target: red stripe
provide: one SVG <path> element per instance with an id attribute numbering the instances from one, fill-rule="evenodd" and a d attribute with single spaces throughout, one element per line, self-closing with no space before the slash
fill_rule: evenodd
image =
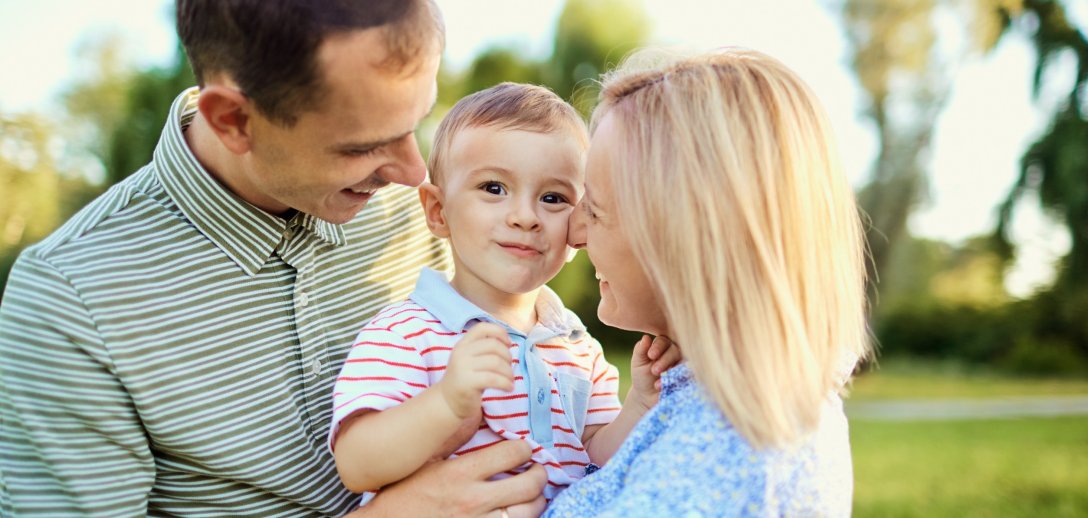
<path id="1" fill-rule="evenodd" d="M 410 386 L 425 389 L 429 387 L 427 385 L 408 381 L 394 377 L 382 376 L 363 376 L 357 377 L 341 376 L 336 379 L 339 381 L 391 381 L 400 382 Z"/>
<path id="2" fill-rule="evenodd" d="M 357 396 L 342 404 L 337 406 L 335 410 L 339 410 L 339 409 L 360 399 L 369 396 L 376 396 L 388 399 L 395 401 L 399 403 L 403 403 L 406 399 L 399 399 L 395 397 L 384 394 L 376 393 L 366 393 Z M 411 397 L 406 394 L 404 395 L 408 398 Z"/>
<path id="3" fill-rule="evenodd" d="M 614 396 L 618 396 L 618 392 L 604 392 L 602 393 L 592 393 L 590 397 L 603 397 Z"/>
<path id="4" fill-rule="evenodd" d="M 506 439 L 499 439 L 493 442 L 485 444 L 462 450 L 455 452 L 455 454 L 459 456 L 476 451 L 477 451 L 496 444 Z"/>
<path id="5" fill-rule="evenodd" d="M 403 337 L 406 339 L 413 338 L 424 334 L 428 332 L 433 333 L 440 336 L 452 336 L 460 334 L 455 332 L 450 332 L 440 331 L 430 328 L 425 328 L 418 331 L 408 334 Z M 439 323 L 437 320 L 432 323 Z"/>
<path id="6" fill-rule="evenodd" d="M 438 346 L 433 346 L 435 347 L 430 347 L 422 350 L 419 354 L 424 355 L 436 351 L 452 351 L 452 347 Z"/>
<path id="7" fill-rule="evenodd" d="M 577 363 L 571 362 L 551 362 L 547 360 L 543 360 L 543 362 L 554 367 L 568 366 L 573 367 L 589 372 L 591 372 L 590 369 L 584 366 Z"/>
<path id="8" fill-rule="evenodd" d="M 368 327 L 363 329 L 363 331 L 372 331 L 376 330 L 383 331 L 392 331 L 392 328 L 398 325 L 414 320 L 419 320 L 423 322 L 430 323 L 441 323 L 436 320 L 432 320 L 422 319 L 416 316 L 411 316 L 402 320 L 395 322 L 384 328 L 372 328 Z"/>
<path id="9" fill-rule="evenodd" d="M 552 344 L 537 344 L 536 347 L 546 349 L 566 349 L 566 345 Z"/>
<path id="10" fill-rule="evenodd" d="M 608 412 L 615 411 L 619 411 L 622 409 L 619 407 L 608 407 L 610 408 L 605 408 L 591 409 L 587 411 L 587 413 Z"/>
<path id="11" fill-rule="evenodd" d="M 566 448 L 571 449 L 577 451 L 585 451 L 585 448 L 574 445 L 562 443 L 555 443 L 554 446 L 556 448 Z"/>
<path id="12" fill-rule="evenodd" d="M 583 462 L 575 461 L 563 461 L 559 463 L 562 466 L 579 466 L 583 467 L 587 466 L 587 463 Z"/>
<path id="13" fill-rule="evenodd" d="M 380 320 L 387 320 L 395 317 L 403 313 L 411 311 L 412 312 L 422 312 L 427 313 L 428 311 L 426 309 L 418 307 L 410 307 L 388 315 L 380 315 L 370 322 L 370 324 L 376 324 Z M 394 308 L 388 308 L 391 309 L 396 309 Z"/>
<path id="14" fill-rule="evenodd" d="M 524 417 L 528 416 L 528 412 L 524 412 L 511 414 L 501 415 L 492 415 L 485 412 L 484 411 L 483 416 L 490 419 L 506 419 L 520 417 Z"/>
<path id="15" fill-rule="evenodd" d="M 501 401 L 527 398 L 529 396 L 526 394 L 513 394 L 515 395 L 504 396 L 485 397 L 481 400 L 485 402 L 490 401 Z"/>
<path id="16" fill-rule="evenodd" d="M 353 344 L 353 347 L 368 345 L 382 347 L 389 347 L 403 350 L 412 351 L 416 350 L 413 347 L 400 345 L 389 343 L 382 342 L 364 341 Z"/>
<path id="17" fill-rule="evenodd" d="M 361 359 L 349 359 L 344 363 L 381 363 L 393 366 L 408 368 L 423 371 L 428 371 L 436 368 L 427 368 L 409 364 L 389 361 L 376 358 L 363 358 Z M 445 370 L 445 367 L 441 368 Z"/>
<path id="18" fill-rule="evenodd" d="M 594 384 L 598 383 L 601 379 L 603 377 L 608 373 L 608 372 L 607 368 L 606 370 L 602 371 L 600 375 L 595 379 L 593 381 Z"/>

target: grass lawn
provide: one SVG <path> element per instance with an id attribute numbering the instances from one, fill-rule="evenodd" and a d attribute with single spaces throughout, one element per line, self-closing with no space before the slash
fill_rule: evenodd
<path id="1" fill-rule="evenodd" d="M 849 400 L 953 398 L 979 398 L 1009 396 L 1072 395 L 1088 395 L 1088 378 L 1041 378 L 1017 377 L 1000 373 L 981 367 L 975 367 L 949 362 L 938 363 L 896 359 L 881 362 L 876 370 L 863 373 L 855 377 Z"/>
<path id="2" fill-rule="evenodd" d="M 851 438 L 855 475 L 854 516 L 866 517 L 1088 517 L 1088 415 L 1052 418 L 894 422 L 851 420 Z M 1088 395 L 1088 379 L 1016 377 L 953 363 L 933 363 L 899 360 L 883 360 L 879 369 L 856 377 L 849 400 L 868 401 L 904 399 L 979 398 L 1011 396 Z M 609 360 L 620 369 L 622 396 L 629 385 L 629 352 L 605 350 Z"/>
<path id="3" fill-rule="evenodd" d="M 991 517 L 1088 517 L 1088 416 L 974 421 L 896 422 L 851 421 L 851 434 L 855 471 L 855 517 L 959 517 L 964 516 Z"/>

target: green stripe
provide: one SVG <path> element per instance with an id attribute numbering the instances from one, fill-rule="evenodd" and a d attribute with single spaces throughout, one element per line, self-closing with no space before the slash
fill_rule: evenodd
<path id="1" fill-rule="evenodd" d="M 0 317 L 0 515 L 65 514 L 128 516 L 149 514 L 196 514 L 290 516 L 339 515 L 351 510 L 355 497 L 341 488 L 325 441 L 331 415 L 330 389 L 355 333 L 379 308 L 408 295 L 422 266 L 449 269 L 447 248 L 427 232 L 414 190 L 397 186 L 384 189 L 354 221 L 340 227 L 301 214 L 292 222 L 282 221 L 238 200 L 199 168 L 184 144 L 180 125 L 192 118 L 195 89 L 179 96 L 152 163 L 98 198 L 47 239 L 24 252 L 10 274 Z"/>

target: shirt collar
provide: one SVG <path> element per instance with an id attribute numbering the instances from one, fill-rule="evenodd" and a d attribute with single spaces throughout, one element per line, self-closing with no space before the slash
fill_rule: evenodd
<path id="1" fill-rule="evenodd" d="M 445 275 L 429 268 L 424 268 L 421 272 L 414 291 L 409 298 L 426 309 L 440 321 L 444 327 L 452 331 L 464 331 L 470 323 L 480 321 L 496 323 L 512 330 L 510 326 L 498 320 L 465 298 L 451 286 Z M 564 307 L 556 294 L 546 286 L 542 286 L 538 293 L 536 305 L 539 326 L 545 326 L 557 334 L 576 341 L 585 331 L 585 327 L 575 315 Z"/>
<path id="2" fill-rule="evenodd" d="M 186 143 L 183 132 L 197 114 L 198 88 L 194 87 L 180 93 L 171 107 L 165 127 L 152 159 L 158 179 L 184 216 L 209 240 L 250 276 L 256 275 L 267 262 L 279 244 L 301 230 L 307 237 L 312 236 L 333 246 L 341 246 L 347 242 L 342 226 L 329 223 L 307 214 L 297 214 L 289 220 L 271 215 L 241 199 L 214 179 L 197 160 Z"/>
<path id="3" fill-rule="evenodd" d="M 685 360 L 676 365 L 661 374 L 661 379 L 662 383 L 661 392 L 663 396 L 669 395 L 691 384 L 693 380 L 693 373 Z"/>

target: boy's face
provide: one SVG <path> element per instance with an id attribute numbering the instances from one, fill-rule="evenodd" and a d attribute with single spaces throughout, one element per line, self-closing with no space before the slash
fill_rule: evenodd
<path id="1" fill-rule="evenodd" d="M 489 127 L 470 127 L 459 132 L 452 140 L 440 183 L 441 225 L 431 227 L 439 235 L 450 238 L 456 269 L 453 285 L 463 295 L 481 305 L 501 301 L 506 295 L 527 293 L 537 289 L 555 276 L 564 264 L 568 252 L 567 239 L 568 218 L 582 191 L 585 146 L 566 131 L 544 133 Z"/>

